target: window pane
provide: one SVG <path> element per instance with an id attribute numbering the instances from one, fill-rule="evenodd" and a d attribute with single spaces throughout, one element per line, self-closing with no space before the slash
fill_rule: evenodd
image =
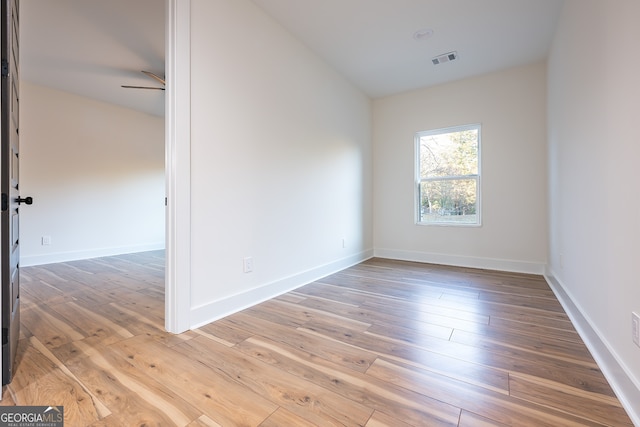
<path id="1" fill-rule="evenodd" d="M 420 178 L 426 178 L 452 176 L 478 175 L 478 129 L 472 129 L 439 134 L 427 135 L 421 136 L 419 142 L 419 150 Z"/>
<path id="2" fill-rule="evenodd" d="M 433 223 L 456 223 L 477 224 L 478 222 L 476 199 L 477 199 L 477 179 L 473 178 L 469 179 L 457 179 L 437 180 L 420 183 L 419 188 L 420 192 L 419 196 L 420 210 L 420 222 Z"/>

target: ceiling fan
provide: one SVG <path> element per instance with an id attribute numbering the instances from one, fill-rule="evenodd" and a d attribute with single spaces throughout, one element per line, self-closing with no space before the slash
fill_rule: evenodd
<path id="1" fill-rule="evenodd" d="M 142 70 L 142 73 L 162 84 L 162 87 L 148 86 L 123 85 L 121 86 L 124 88 L 145 89 L 158 90 L 165 90 L 165 79 L 151 72 Z"/>

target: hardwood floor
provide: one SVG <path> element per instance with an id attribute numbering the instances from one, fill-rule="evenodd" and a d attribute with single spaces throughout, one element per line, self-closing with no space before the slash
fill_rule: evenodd
<path id="1" fill-rule="evenodd" d="M 373 259 L 194 331 L 174 336 L 163 331 L 164 303 L 163 255 L 162 251 L 22 268 L 22 332 L 15 380 L 4 389 L 2 405 L 64 405 L 65 426 L 370 426 L 474 426 L 633 426 L 543 277 Z"/>

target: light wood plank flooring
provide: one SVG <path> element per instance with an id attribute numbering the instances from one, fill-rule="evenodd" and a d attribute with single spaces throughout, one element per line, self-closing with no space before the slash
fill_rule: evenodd
<path id="1" fill-rule="evenodd" d="M 16 378 L 3 392 L 3 405 L 64 405 L 67 426 L 394 426 L 519 426 L 633 426 L 546 282 L 539 276 L 511 274 L 375 259 L 371 260 L 194 331 L 174 336 L 163 331 L 164 301 L 163 255 L 162 251 L 22 268 L 22 334 Z"/>

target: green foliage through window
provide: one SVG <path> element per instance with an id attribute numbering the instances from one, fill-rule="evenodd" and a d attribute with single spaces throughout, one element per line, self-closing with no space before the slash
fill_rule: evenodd
<path id="1" fill-rule="evenodd" d="M 471 125 L 423 132 L 419 132 L 416 136 L 417 174 L 416 188 L 418 203 L 417 222 L 427 224 L 457 224 L 480 225 L 478 202 L 480 169 L 479 165 L 480 143 L 480 125 Z"/>

